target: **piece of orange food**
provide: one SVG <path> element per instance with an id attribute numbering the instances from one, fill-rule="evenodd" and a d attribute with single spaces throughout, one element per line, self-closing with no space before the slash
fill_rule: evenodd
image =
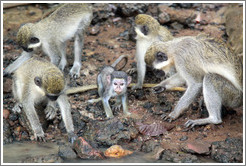
<path id="1" fill-rule="evenodd" d="M 106 157 L 111 157 L 118 158 L 128 155 L 132 154 L 134 152 L 127 150 L 123 149 L 121 146 L 117 145 L 114 145 L 112 146 L 105 151 L 104 154 Z"/>

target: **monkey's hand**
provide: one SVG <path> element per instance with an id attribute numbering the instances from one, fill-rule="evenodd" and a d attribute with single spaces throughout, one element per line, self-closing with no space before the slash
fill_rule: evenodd
<path id="1" fill-rule="evenodd" d="M 73 142 L 79 137 L 77 135 L 72 132 L 69 132 L 68 135 L 68 139 L 71 144 L 75 143 Z"/>
<path id="2" fill-rule="evenodd" d="M 131 75 L 137 71 L 137 68 L 130 68 L 132 69 L 128 69 L 126 72 L 127 74 Z"/>
<path id="3" fill-rule="evenodd" d="M 162 86 L 155 86 L 155 88 L 154 86 L 152 90 L 153 92 L 154 93 L 160 93 L 166 90 L 166 88 Z"/>
<path id="4" fill-rule="evenodd" d="M 34 137 L 36 141 L 42 142 L 46 142 L 45 136 L 43 132 L 39 132 L 41 133 L 34 133 Z"/>
<path id="5" fill-rule="evenodd" d="M 22 108 L 23 108 L 22 104 L 20 103 L 16 103 L 14 107 L 12 108 L 12 112 L 16 113 L 20 113 Z"/>
<path id="6" fill-rule="evenodd" d="M 177 119 L 178 116 L 174 115 L 174 112 L 172 112 L 168 115 L 166 114 L 162 114 L 161 116 L 165 121 L 172 122 L 172 121 Z"/>
<path id="7" fill-rule="evenodd" d="M 45 109 L 46 119 L 50 120 L 55 118 L 57 113 L 56 110 L 57 109 L 51 106 L 47 106 Z"/>
<path id="8" fill-rule="evenodd" d="M 3 71 L 3 77 L 5 77 L 9 75 L 9 73 L 4 70 Z"/>

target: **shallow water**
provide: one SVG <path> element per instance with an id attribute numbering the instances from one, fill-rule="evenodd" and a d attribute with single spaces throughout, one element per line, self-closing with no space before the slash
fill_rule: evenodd
<path id="1" fill-rule="evenodd" d="M 20 163 L 25 159 L 28 157 L 33 157 L 41 155 L 59 154 L 58 153 L 59 146 L 55 143 L 51 143 L 25 142 L 13 142 L 15 143 L 4 145 L 3 148 L 3 163 Z M 78 159 L 68 160 L 64 160 L 65 163 L 147 163 L 166 162 L 164 161 L 157 161 L 154 159 L 152 154 L 148 154 L 140 152 L 134 152 L 132 155 L 126 156 L 122 158 L 108 158 L 104 160 L 84 160 L 77 158 Z"/>
<path id="2" fill-rule="evenodd" d="M 58 154 L 59 145 L 56 144 L 58 143 L 48 143 L 28 142 L 15 142 L 11 144 L 3 145 L 3 163 L 20 163 L 25 159 L 28 157 L 33 157 L 37 156 L 44 155 Z M 152 153 L 135 152 L 131 155 L 120 158 L 108 158 L 104 160 L 85 160 L 77 158 L 78 159 L 68 160 L 64 160 L 64 163 L 170 163 L 169 161 L 159 160 L 155 160 Z M 200 161 L 204 163 L 214 163 L 214 161 L 199 157 Z M 101 149 L 103 151 L 107 149 Z"/>

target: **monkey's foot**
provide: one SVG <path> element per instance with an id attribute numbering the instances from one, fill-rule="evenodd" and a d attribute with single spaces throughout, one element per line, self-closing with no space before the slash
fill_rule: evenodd
<path id="1" fill-rule="evenodd" d="M 124 113 L 126 116 L 130 116 L 132 114 L 129 112 L 124 112 Z"/>
<path id="2" fill-rule="evenodd" d="M 15 105 L 12 109 L 13 112 L 16 113 L 20 113 L 22 108 L 23 108 L 23 105 L 20 103 L 19 103 L 15 104 Z"/>
<path id="3" fill-rule="evenodd" d="M 131 90 L 142 89 L 142 85 L 136 84 L 137 85 L 132 86 Z"/>
<path id="4" fill-rule="evenodd" d="M 75 67 L 75 65 L 71 68 L 70 72 L 70 76 L 75 79 L 79 78 L 80 74 L 80 70 L 81 66 L 76 65 Z"/>
<path id="5" fill-rule="evenodd" d="M 132 69 L 128 69 L 126 72 L 126 73 L 131 75 L 132 74 L 136 72 L 137 72 L 137 68 L 130 68 Z"/>
<path id="6" fill-rule="evenodd" d="M 197 125 L 204 125 L 210 123 L 214 124 L 218 124 L 222 123 L 222 120 L 209 117 L 208 118 L 202 119 L 193 120 L 189 120 L 184 124 L 186 128 L 190 127 L 192 128 Z"/>
<path id="7" fill-rule="evenodd" d="M 57 113 L 55 108 L 51 106 L 47 106 L 45 109 L 46 119 L 50 120 L 55 118 Z"/>
<path id="8" fill-rule="evenodd" d="M 68 135 L 68 140 L 72 145 L 74 142 L 78 137 L 75 133 L 71 132 L 69 132 Z"/>
<path id="9" fill-rule="evenodd" d="M 121 104 L 114 104 L 112 107 L 113 111 L 120 111 L 121 107 Z"/>
<path id="10" fill-rule="evenodd" d="M 168 114 L 162 114 L 161 116 L 164 120 L 165 121 L 171 122 L 177 119 L 178 116 L 173 115 L 173 112 L 171 112 L 171 113 L 167 115 Z"/>

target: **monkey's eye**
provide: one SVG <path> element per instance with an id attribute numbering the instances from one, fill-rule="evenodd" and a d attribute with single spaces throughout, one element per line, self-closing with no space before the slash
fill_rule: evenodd
<path id="1" fill-rule="evenodd" d="M 42 82 L 40 77 L 36 77 L 35 76 L 34 81 L 37 86 L 41 86 Z"/>
<path id="2" fill-rule="evenodd" d="M 116 81 L 115 83 L 114 81 L 114 85 L 117 85 Z"/>
<path id="3" fill-rule="evenodd" d="M 124 86 L 124 83 L 121 83 L 120 86 Z"/>
<path id="4" fill-rule="evenodd" d="M 165 53 L 161 52 L 157 52 L 156 55 L 156 59 L 159 61 L 167 61 L 168 59 L 167 55 Z"/>
<path id="5" fill-rule="evenodd" d="M 35 37 L 31 37 L 30 39 L 30 43 L 33 44 L 39 43 L 39 39 Z"/>
<path id="6" fill-rule="evenodd" d="M 141 31 L 144 35 L 148 35 L 149 30 L 147 26 L 143 25 L 145 26 L 142 26 Z"/>

